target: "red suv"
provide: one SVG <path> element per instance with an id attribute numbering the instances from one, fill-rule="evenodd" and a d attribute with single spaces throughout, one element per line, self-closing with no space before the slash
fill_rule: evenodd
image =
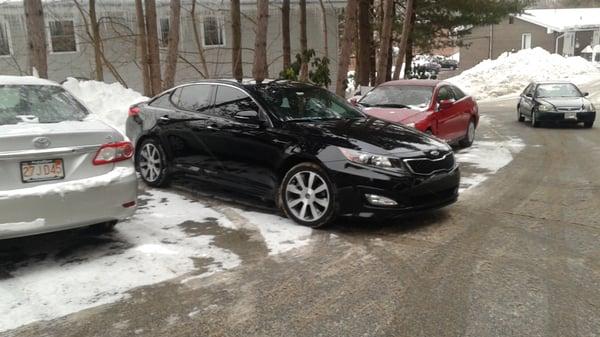
<path id="1" fill-rule="evenodd" d="M 473 142 L 479 119 L 478 107 L 476 101 L 451 83 L 431 80 L 401 80 L 383 83 L 372 90 L 358 100 L 352 98 L 351 103 L 362 108 L 364 112 L 377 118 L 396 123 L 401 123 L 415 128 L 423 132 L 432 134 L 451 143 L 456 143 L 464 147 L 470 146 Z"/>

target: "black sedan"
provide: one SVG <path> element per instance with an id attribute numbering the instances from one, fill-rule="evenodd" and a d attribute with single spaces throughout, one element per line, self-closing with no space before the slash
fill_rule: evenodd
<path id="1" fill-rule="evenodd" d="M 240 84 L 229 81 L 204 81 L 178 86 L 161 94 L 148 102 L 131 107 L 127 124 L 127 134 L 136 144 L 136 164 L 142 178 L 150 186 L 165 186 L 173 176 L 177 175 L 214 182 L 244 194 L 276 202 L 286 215 L 298 223 L 314 227 L 324 226 L 338 216 L 391 217 L 408 212 L 445 206 L 457 201 L 460 176 L 451 148 L 443 142 L 410 128 L 368 117 L 325 89 L 299 83 L 280 81 L 258 84 Z"/>
<path id="2" fill-rule="evenodd" d="M 596 114 L 595 106 L 587 99 L 588 93 L 581 92 L 578 87 L 571 83 L 565 82 L 533 82 L 527 86 L 521 95 L 517 108 L 517 116 L 519 122 L 524 122 L 526 117 L 530 120 L 533 127 L 539 127 L 542 122 L 569 123 L 583 123 L 584 127 L 589 128 L 593 127 Z"/>

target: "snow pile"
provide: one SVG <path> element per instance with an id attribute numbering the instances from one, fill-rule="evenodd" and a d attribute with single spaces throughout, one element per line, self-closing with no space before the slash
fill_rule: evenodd
<path id="1" fill-rule="evenodd" d="M 551 54 L 540 47 L 532 49 L 525 49 L 513 54 L 504 54 L 495 60 L 485 60 L 474 67 L 453 78 L 447 80 L 455 84 L 471 95 L 480 100 L 485 100 L 503 96 L 519 94 L 532 81 L 555 80 L 568 80 L 577 83 L 583 83 L 594 80 L 600 80 L 600 70 L 591 63 L 580 57 L 570 57 L 566 58 L 557 54 Z"/>
<path id="2" fill-rule="evenodd" d="M 125 124 L 128 114 L 128 108 L 132 105 L 149 99 L 134 90 L 125 88 L 119 83 L 108 84 L 103 82 L 93 81 L 81 81 L 73 78 L 69 78 L 63 83 L 63 87 L 69 91 L 87 106 L 92 113 L 92 117 L 99 119 L 114 127 L 124 134 L 125 128 Z"/>

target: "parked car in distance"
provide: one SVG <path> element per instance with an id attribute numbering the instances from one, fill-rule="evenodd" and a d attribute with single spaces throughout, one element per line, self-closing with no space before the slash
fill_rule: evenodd
<path id="1" fill-rule="evenodd" d="M 567 82 L 532 82 L 526 87 L 522 93 L 517 106 L 517 118 L 519 122 L 523 122 L 526 118 L 530 120 L 533 127 L 539 127 L 542 122 L 567 123 L 583 123 L 584 128 L 592 128 L 595 121 L 596 113 L 596 109 L 589 99 L 587 99 L 588 93 L 584 93 L 574 84 Z"/>
<path id="2" fill-rule="evenodd" d="M 442 69 L 450 69 L 454 70 L 458 68 L 458 61 L 448 58 L 443 58 L 438 61 Z"/>
<path id="3" fill-rule="evenodd" d="M 450 143 L 455 143 L 467 148 L 473 143 L 479 120 L 478 105 L 472 97 L 465 94 L 456 86 L 448 82 L 431 80 L 401 80 L 383 83 L 368 93 L 355 103 L 368 115 L 395 123 L 401 123 L 415 128 L 420 131 L 434 135 Z"/>
<path id="4" fill-rule="evenodd" d="M 276 202 L 286 215 L 299 224 L 316 227 L 328 224 L 337 216 L 391 217 L 412 211 L 441 207 L 453 203 L 457 198 L 460 174 L 451 149 L 448 145 L 413 129 L 369 117 L 325 89 L 305 84 L 285 81 L 273 81 L 260 84 L 239 84 L 233 81 L 209 80 L 178 86 L 158 95 L 148 102 L 131 107 L 127 123 L 127 134 L 136 144 L 136 164 L 142 178 L 149 186 L 165 186 L 173 176 L 182 176 L 217 183 L 237 192 Z"/>
<path id="5" fill-rule="evenodd" d="M 124 140 L 124 136 L 108 125 L 88 118 L 88 110 L 69 93 L 56 83 L 33 77 L 0 76 L 0 239 L 12 238 L 92 225 L 104 230 L 111 229 L 119 221 L 132 215 L 136 208 L 137 180 L 132 158 L 134 150 L 131 143 Z"/>

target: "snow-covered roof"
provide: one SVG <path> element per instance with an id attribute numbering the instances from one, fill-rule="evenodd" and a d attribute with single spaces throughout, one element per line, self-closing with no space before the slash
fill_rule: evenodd
<path id="1" fill-rule="evenodd" d="M 44 85 L 59 86 L 59 84 L 55 82 L 48 80 L 32 76 L 10 76 L 0 75 L 0 85 Z"/>
<path id="2" fill-rule="evenodd" d="M 546 28 L 550 31 L 559 32 L 585 30 L 600 28 L 600 8 L 565 8 L 561 9 L 539 9 L 525 10 L 523 14 L 516 15 L 517 18 Z"/>

